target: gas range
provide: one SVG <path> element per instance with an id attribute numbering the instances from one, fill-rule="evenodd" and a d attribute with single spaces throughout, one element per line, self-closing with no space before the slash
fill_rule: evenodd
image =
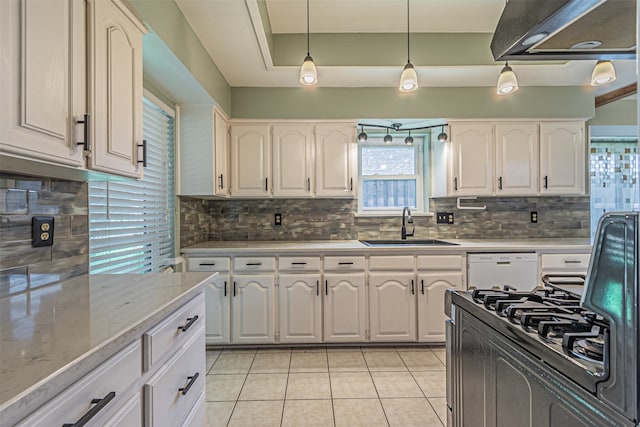
<path id="1" fill-rule="evenodd" d="M 638 271 L 640 231 L 638 213 L 610 213 L 601 218 L 591 257 L 588 273 L 582 286 L 572 282 L 566 287 L 566 276 L 556 283 L 546 277 L 542 286 L 527 292 L 507 287 L 500 289 L 471 289 L 466 292 L 449 291 L 446 295 L 445 310 L 450 318 L 447 325 L 448 362 L 447 367 L 447 400 L 451 425 L 518 425 L 640 426 L 640 280 Z M 480 423 L 475 413 L 485 419 Z"/>

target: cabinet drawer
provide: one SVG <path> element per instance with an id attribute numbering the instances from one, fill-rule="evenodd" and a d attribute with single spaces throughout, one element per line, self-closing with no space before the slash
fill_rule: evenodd
<path id="1" fill-rule="evenodd" d="M 454 270 L 461 271 L 464 269 L 463 264 L 463 257 L 460 255 L 435 255 L 431 256 L 418 256 L 416 262 L 417 270 L 435 270 L 439 271 L 448 270 Z"/>
<path id="2" fill-rule="evenodd" d="M 77 422 L 91 409 L 100 405 L 104 405 L 96 415 L 96 420 L 115 411 L 118 405 L 127 404 L 120 398 L 141 375 L 141 367 L 140 362 L 142 355 L 140 341 L 136 341 L 109 359 L 93 371 L 71 386 L 44 406 L 17 425 L 31 427 L 60 425 Z M 92 399 L 104 399 L 99 403 L 92 404 Z"/>
<path id="3" fill-rule="evenodd" d="M 204 427 L 207 425 L 206 402 L 206 394 L 204 390 L 197 399 L 195 405 L 187 416 L 184 422 L 183 421 L 182 427 L 197 427 L 195 426 Z"/>
<path id="4" fill-rule="evenodd" d="M 342 271 L 346 270 L 351 271 L 359 271 L 365 269 L 365 256 L 346 256 L 342 257 L 336 256 L 328 256 L 324 258 L 324 266 L 325 270 L 335 270 Z"/>
<path id="5" fill-rule="evenodd" d="M 590 254 L 542 254 L 540 258 L 541 262 L 541 271 L 585 271 L 587 270 L 590 258 Z"/>
<path id="6" fill-rule="evenodd" d="M 144 385 L 145 406 L 145 426 L 150 427 L 173 427 L 181 425 L 183 421 L 195 405 L 198 399 L 205 389 L 205 341 L 203 324 L 194 330 L 195 335 L 169 360 L 161 366 L 154 376 Z"/>
<path id="7" fill-rule="evenodd" d="M 290 271 L 320 271 L 320 257 L 279 257 L 279 270 Z"/>
<path id="8" fill-rule="evenodd" d="M 173 349 L 190 337 L 196 334 L 201 324 L 204 325 L 205 313 L 205 305 L 204 294 L 202 293 L 179 309 L 173 314 L 150 330 L 143 335 L 143 340 L 145 351 L 143 362 L 145 372 L 154 364 Z"/>
<path id="9" fill-rule="evenodd" d="M 258 271 L 262 272 L 267 271 L 275 271 L 275 258 L 271 257 L 236 257 L 234 260 L 234 272 L 245 272 Z"/>
<path id="10" fill-rule="evenodd" d="M 98 424 L 104 427 L 116 427 L 120 426 L 133 427 L 142 427 L 142 398 L 141 391 L 139 390 L 127 399 L 127 403 L 112 417 Z"/>
<path id="11" fill-rule="evenodd" d="M 189 257 L 187 263 L 187 267 L 188 271 L 216 271 L 223 272 L 230 271 L 230 258 L 226 257 L 195 257 L 193 258 Z"/>
<path id="12" fill-rule="evenodd" d="M 413 256 L 371 256 L 369 259 L 369 269 L 372 270 L 412 271 L 414 269 L 415 259 Z"/>

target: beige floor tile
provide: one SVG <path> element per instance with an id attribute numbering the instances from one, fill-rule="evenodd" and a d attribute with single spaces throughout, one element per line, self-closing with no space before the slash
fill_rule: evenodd
<path id="1" fill-rule="evenodd" d="M 257 352 L 257 354 L 271 353 L 291 353 L 291 348 L 289 347 L 268 347 L 264 348 L 259 348 Z"/>
<path id="2" fill-rule="evenodd" d="M 373 352 L 367 352 L 363 351 L 363 352 L 369 371 L 407 371 L 407 368 L 396 351 L 389 351 L 381 352 L 377 351 Z"/>
<path id="3" fill-rule="evenodd" d="M 286 400 L 284 406 L 282 425 L 284 427 L 298 427 L 302 426 L 307 427 L 315 426 L 322 427 L 334 426 L 332 400 Z"/>
<path id="4" fill-rule="evenodd" d="M 378 396 L 369 372 L 339 372 L 339 373 L 330 373 L 331 392 L 334 399 L 349 398 L 377 398 Z"/>
<path id="5" fill-rule="evenodd" d="M 258 347 L 241 347 L 237 348 L 229 348 L 223 349 L 222 353 L 225 354 L 254 354 L 258 351 Z"/>
<path id="6" fill-rule="evenodd" d="M 371 352 L 378 352 L 382 351 L 383 352 L 387 352 L 391 351 L 391 352 L 395 351 L 395 347 L 392 345 L 384 345 L 380 346 L 362 346 L 361 348 L 364 353 Z"/>
<path id="7" fill-rule="evenodd" d="M 288 373 L 291 355 L 291 352 L 257 352 L 250 369 L 250 373 Z"/>
<path id="8" fill-rule="evenodd" d="M 291 349 L 292 353 L 326 353 L 327 351 L 326 347 L 320 346 L 314 346 L 310 347 L 292 347 Z"/>
<path id="9" fill-rule="evenodd" d="M 206 354 L 206 372 L 208 373 L 220 354 L 220 351 L 207 351 Z"/>
<path id="10" fill-rule="evenodd" d="M 360 346 L 337 346 L 333 347 L 327 347 L 327 353 L 331 353 L 350 352 L 360 352 L 362 351 Z"/>
<path id="11" fill-rule="evenodd" d="M 446 349 L 444 348 L 435 348 L 431 350 L 433 351 L 433 352 L 440 361 L 446 366 Z"/>
<path id="12" fill-rule="evenodd" d="M 432 351 L 428 352 L 398 351 L 398 353 L 410 371 L 439 370 L 445 370 L 445 366 Z"/>
<path id="13" fill-rule="evenodd" d="M 290 367 L 290 372 L 328 372 L 327 352 L 312 352 L 308 353 L 300 352 L 292 352 Z"/>
<path id="14" fill-rule="evenodd" d="M 446 397 L 444 398 L 429 398 L 428 400 L 431 405 L 440 419 L 440 420 L 445 426 L 447 423 L 447 416 L 448 410 L 446 404 Z"/>
<path id="15" fill-rule="evenodd" d="M 412 372 L 412 375 L 427 398 L 434 397 L 432 398 L 446 397 L 446 371 L 422 371 L 418 372 Z"/>
<path id="16" fill-rule="evenodd" d="M 335 422 L 336 427 L 383 427 L 388 426 L 380 401 L 377 399 L 337 399 L 333 401 Z"/>
<path id="17" fill-rule="evenodd" d="M 209 372 L 211 374 L 235 374 L 248 373 L 255 356 L 255 353 L 229 353 L 223 352 L 218 358 Z"/>
<path id="18" fill-rule="evenodd" d="M 235 375 L 207 375 L 206 380 L 206 401 L 233 401 L 237 400 L 246 378 L 246 375 L 242 374 Z"/>
<path id="19" fill-rule="evenodd" d="M 328 358 L 329 370 L 332 372 L 347 372 L 368 371 L 368 369 L 363 355 L 361 351 L 351 351 L 331 352 L 331 351 L 327 353 Z"/>
<path id="20" fill-rule="evenodd" d="M 251 426 L 270 427 L 279 427 L 281 424 L 282 413 L 284 401 L 238 401 L 235 407 L 228 425 L 230 427 L 247 427 Z"/>
<path id="21" fill-rule="evenodd" d="M 286 399 L 330 399 L 331 397 L 329 377 L 328 373 L 291 373 L 289 375 L 286 395 Z"/>
<path id="22" fill-rule="evenodd" d="M 235 401 L 230 402 L 206 402 L 207 422 L 207 427 L 222 427 L 226 426 L 230 418 L 232 412 L 235 405 Z"/>
<path id="23" fill-rule="evenodd" d="M 381 399 L 382 405 L 390 426 L 407 427 L 413 426 L 420 427 L 442 427 L 443 425 L 429 403 L 426 398 L 418 398 L 416 399 Z"/>
<path id="24" fill-rule="evenodd" d="M 395 346 L 396 351 L 400 352 L 402 351 L 409 352 L 407 351 L 420 352 L 431 352 L 431 347 L 426 345 L 407 345 L 405 346 Z"/>
<path id="25" fill-rule="evenodd" d="M 371 374 L 377 391 L 380 398 L 396 398 L 423 397 L 423 394 L 415 381 L 409 372 L 372 372 Z"/>
<path id="26" fill-rule="evenodd" d="M 285 394 L 287 383 L 288 374 L 250 374 L 248 375 L 240 394 L 239 400 L 281 400 L 285 398 Z"/>

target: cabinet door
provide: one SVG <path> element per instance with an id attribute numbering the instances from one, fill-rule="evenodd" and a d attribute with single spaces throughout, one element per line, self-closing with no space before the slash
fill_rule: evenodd
<path id="1" fill-rule="evenodd" d="M 232 302 L 232 328 L 233 343 L 241 344 L 246 343 L 275 343 L 275 284 L 274 275 L 238 275 L 233 277 Z"/>
<path id="2" fill-rule="evenodd" d="M 315 195 L 319 197 L 353 197 L 356 193 L 355 185 L 357 181 L 355 162 L 356 158 L 355 125 L 335 125 L 323 124 L 316 126 L 316 152 L 315 170 L 316 176 Z"/>
<path id="3" fill-rule="evenodd" d="M 585 161 L 586 141 L 584 135 L 584 122 L 542 122 L 540 126 L 540 147 L 541 153 L 540 194 L 585 194 Z"/>
<path id="4" fill-rule="evenodd" d="M 493 126 L 487 123 L 453 123 L 451 127 L 451 139 L 453 147 L 453 172 L 452 195 L 459 196 L 468 195 L 475 196 L 492 194 L 494 177 Z"/>
<path id="5" fill-rule="evenodd" d="M 444 312 L 444 295 L 446 290 L 450 288 L 462 289 L 463 280 L 461 271 L 447 271 L 445 272 L 436 272 L 422 273 L 418 275 L 418 331 L 419 341 L 426 342 L 445 342 L 445 322 L 447 318 Z"/>
<path id="6" fill-rule="evenodd" d="M 143 178 L 143 149 L 137 145 L 142 145 L 142 35 L 145 30 L 143 26 L 119 0 L 89 1 L 89 39 L 89 106 L 91 118 L 92 145 L 89 167 L 95 170 L 136 178 Z"/>
<path id="7" fill-rule="evenodd" d="M 537 195 L 539 157 L 538 152 L 538 123 L 513 123 L 511 124 L 495 124 L 496 140 L 496 195 Z"/>
<path id="8" fill-rule="evenodd" d="M 232 126 L 231 133 L 231 170 L 232 174 L 231 189 L 232 196 L 269 196 L 271 192 L 271 146 L 269 134 L 269 125 L 264 125 L 237 124 Z"/>
<path id="9" fill-rule="evenodd" d="M 206 321 L 205 328 L 206 342 L 208 345 L 219 344 L 230 344 L 230 314 L 231 286 L 230 279 L 228 274 L 220 274 L 205 285 L 205 293 Z"/>
<path id="10" fill-rule="evenodd" d="M 229 159 L 229 128 L 228 123 L 224 116 L 218 111 L 214 109 L 213 117 L 214 119 L 214 133 L 215 159 L 215 176 L 216 182 L 215 187 L 215 194 L 219 196 L 229 196 L 230 192 Z"/>
<path id="11" fill-rule="evenodd" d="M 353 274 L 340 274 L 324 274 L 324 340 L 328 342 L 360 342 L 365 341 L 366 317 L 365 277 L 363 273 Z"/>
<path id="12" fill-rule="evenodd" d="M 320 278 L 319 274 L 293 274 L 280 276 L 279 293 L 279 309 L 280 341 L 284 343 L 301 342 L 308 343 L 321 341 L 321 309 Z"/>
<path id="13" fill-rule="evenodd" d="M 388 273 L 384 274 L 372 273 L 369 277 L 369 296 L 371 341 L 416 341 L 416 307 L 415 282 L 413 274 L 403 273 Z"/>
<path id="14" fill-rule="evenodd" d="M 54 163 L 60 165 L 79 167 L 83 165 L 83 150 L 75 141 L 82 141 L 82 125 L 75 126 L 75 120 L 81 120 L 86 112 L 85 95 L 86 82 L 85 51 L 85 4 L 74 0 L 30 1 L 6 0 L 0 2 L 0 100 L 0 153 Z"/>
<path id="15" fill-rule="evenodd" d="M 312 183 L 312 168 L 313 129 L 312 125 L 275 125 L 273 129 L 273 192 L 274 196 L 290 197 L 311 196 Z"/>

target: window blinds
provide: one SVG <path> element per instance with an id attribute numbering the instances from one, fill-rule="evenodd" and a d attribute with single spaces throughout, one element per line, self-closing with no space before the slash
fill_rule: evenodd
<path id="1" fill-rule="evenodd" d="M 174 117 L 145 97 L 143 107 L 143 134 L 147 144 L 147 166 L 144 170 L 144 180 L 102 181 L 89 181 L 89 266 L 90 274 L 107 273 L 139 273 L 158 272 L 171 263 L 168 259 L 174 258 L 174 246 L 173 204 L 174 196 Z"/>

